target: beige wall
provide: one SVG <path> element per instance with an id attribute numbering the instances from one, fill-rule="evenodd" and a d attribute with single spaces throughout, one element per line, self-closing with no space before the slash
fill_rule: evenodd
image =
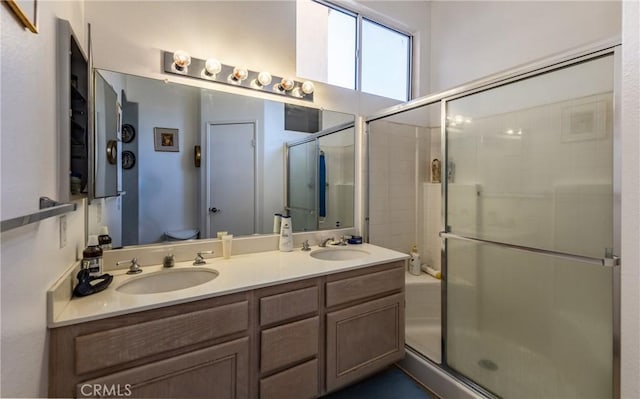
<path id="1" fill-rule="evenodd" d="M 640 284 L 640 205 L 640 139 L 638 134 L 640 127 L 640 3 L 636 1 L 624 1 L 623 6 L 623 27 L 622 31 L 624 47 L 622 53 L 621 99 L 622 163 L 622 253 L 623 265 L 621 269 L 621 290 L 622 294 L 621 313 L 621 379 L 622 383 L 621 398 L 640 398 L 640 345 L 640 296 L 638 288 Z"/>

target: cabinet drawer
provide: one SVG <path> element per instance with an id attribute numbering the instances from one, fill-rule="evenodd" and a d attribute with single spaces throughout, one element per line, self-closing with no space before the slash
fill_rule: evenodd
<path id="1" fill-rule="evenodd" d="M 318 394 L 318 359 L 312 360 L 269 377 L 260 380 L 260 399 L 281 399 L 286 398 L 307 399 L 316 397 Z"/>
<path id="2" fill-rule="evenodd" d="M 171 358 L 137 367 L 77 384 L 76 389 L 76 397 L 123 397 L 146 398 L 190 398 L 235 399 L 248 398 L 249 372 L 249 341 L 247 337 L 195 351 Z"/>
<path id="3" fill-rule="evenodd" d="M 318 351 L 319 316 L 311 318 L 261 331 L 261 349 L 260 370 L 263 374 L 305 359 L 317 355 Z"/>
<path id="4" fill-rule="evenodd" d="M 356 276 L 326 283 L 326 306 L 330 307 L 388 292 L 400 290 L 404 287 L 404 268 L 400 266 L 395 268 L 378 272 Z"/>
<path id="5" fill-rule="evenodd" d="M 318 312 L 318 288 L 314 286 L 285 293 L 265 297 L 260 299 L 260 324 L 262 326 L 279 322 L 296 317 Z"/>
<path id="6" fill-rule="evenodd" d="M 248 316 L 248 300 L 230 304 L 132 325 L 75 337 L 75 365 L 76 373 L 80 374 L 132 361 L 138 359 L 224 336 L 230 334 L 247 330 L 249 325 Z"/>

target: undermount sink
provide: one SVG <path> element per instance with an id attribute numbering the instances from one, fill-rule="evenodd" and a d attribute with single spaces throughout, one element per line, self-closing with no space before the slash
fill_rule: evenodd
<path id="1" fill-rule="evenodd" d="M 310 254 L 311 257 L 322 260 L 336 261 L 345 260 L 350 260 L 363 258 L 370 254 L 369 252 L 363 250 L 348 248 L 323 248 L 312 251 Z"/>
<path id="2" fill-rule="evenodd" d="M 219 272 L 214 270 L 198 268 L 193 267 L 191 268 L 167 269 L 133 278 L 125 282 L 116 288 L 116 291 L 128 294 L 153 294 L 179 290 L 194 287 L 208 282 L 218 277 Z"/>

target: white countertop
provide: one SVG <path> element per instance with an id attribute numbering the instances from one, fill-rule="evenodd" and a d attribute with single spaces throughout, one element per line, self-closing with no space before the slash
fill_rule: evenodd
<path id="1" fill-rule="evenodd" d="M 272 251 L 241 255 L 235 255 L 228 259 L 219 258 L 207 259 L 207 264 L 197 267 L 215 269 L 220 273 L 218 277 L 206 283 L 189 288 L 169 292 L 150 294 L 127 294 L 116 291 L 117 287 L 130 279 L 140 277 L 163 269 L 161 265 L 143 267 L 143 273 L 136 275 L 127 275 L 125 270 L 119 270 L 109 273 L 114 276 L 113 283 L 105 290 L 96 294 L 80 298 L 75 297 L 68 301 L 55 301 L 49 306 L 50 310 L 48 326 L 52 328 L 64 326 L 188 302 L 300 280 L 406 259 L 407 254 L 368 244 L 343 246 L 335 249 L 349 248 L 370 252 L 360 259 L 331 261 L 315 259 L 306 252 L 297 249 L 291 252 Z M 177 262 L 173 270 L 186 267 L 193 268 L 192 262 Z M 312 251 L 319 248 L 312 246 Z"/>

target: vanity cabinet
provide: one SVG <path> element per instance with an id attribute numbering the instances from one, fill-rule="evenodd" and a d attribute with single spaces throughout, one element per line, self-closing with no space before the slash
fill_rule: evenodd
<path id="1" fill-rule="evenodd" d="M 321 357 L 323 344 L 320 312 L 321 308 L 320 298 L 321 284 L 320 279 L 312 279 L 299 282 L 285 284 L 256 291 L 256 299 L 259 305 L 258 317 L 260 326 L 259 337 L 260 356 L 258 373 L 259 377 L 259 399 L 279 399 L 289 397 L 304 399 L 313 398 L 320 394 L 319 358 Z"/>
<path id="2" fill-rule="evenodd" d="M 249 306 L 249 293 L 242 293 L 120 316 L 58 328 L 51 329 L 50 376 L 49 396 L 54 397 L 90 397 L 115 396 L 113 389 L 119 390 L 121 396 L 144 397 L 176 397 L 249 398 L 250 335 Z M 121 394 L 130 390 L 130 395 Z"/>
<path id="3" fill-rule="evenodd" d="M 327 277 L 326 288 L 326 391 L 332 391 L 345 386 L 393 363 L 404 357 L 404 262 L 397 262 L 369 269 L 365 273 L 361 270 Z"/>
<path id="4" fill-rule="evenodd" d="M 404 261 L 400 261 L 198 301 L 52 329 L 50 337 L 50 382 L 49 393 L 51 397 L 96 397 L 105 396 L 150 397 L 297 399 L 315 398 L 355 382 L 401 359 L 404 355 Z"/>

